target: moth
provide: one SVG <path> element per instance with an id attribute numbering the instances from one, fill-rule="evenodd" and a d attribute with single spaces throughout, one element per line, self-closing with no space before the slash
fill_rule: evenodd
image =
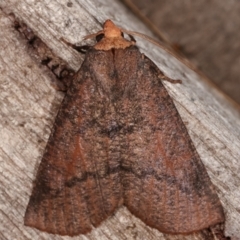
<path id="1" fill-rule="evenodd" d="M 40 165 L 36 177 L 24 220 L 25 225 L 50 233 L 71 236 L 88 233 L 113 214 L 120 206 L 125 205 L 129 211 L 149 226 L 155 228 L 164 233 L 177 234 L 186 234 L 201 230 L 224 221 L 223 209 L 213 185 L 188 133 L 186 128 L 161 80 L 175 81 L 166 77 L 149 58 L 140 52 L 130 35 L 130 40 L 124 39 L 123 32 L 130 33 L 115 26 L 111 19 L 104 23 L 103 30 L 86 37 L 97 37 L 99 41 L 87 50 L 84 62 L 79 70 L 75 75 L 63 101 L 57 116 Z"/>

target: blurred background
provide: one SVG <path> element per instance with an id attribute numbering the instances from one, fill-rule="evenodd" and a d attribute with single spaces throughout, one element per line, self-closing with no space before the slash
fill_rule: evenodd
<path id="1" fill-rule="evenodd" d="M 240 0 L 234 0 L 223 1 L 217 0 L 200 0 L 196 1 L 190 0 L 179 0 L 175 1 L 159 0 L 122 0 L 126 5 L 154 31 L 156 36 L 175 49 L 178 53 L 186 58 L 211 80 L 214 84 L 234 101 L 240 104 Z"/>

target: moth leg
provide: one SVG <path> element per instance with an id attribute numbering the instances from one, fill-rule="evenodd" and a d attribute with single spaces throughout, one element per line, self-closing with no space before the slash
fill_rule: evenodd
<path id="1" fill-rule="evenodd" d="M 62 41 L 63 41 L 63 42 L 77 51 L 84 54 L 92 47 L 88 45 L 78 46 L 69 42 L 63 38 L 59 39 Z"/>
<path id="2" fill-rule="evenodd" d="M 83 54 L 85 54 L 91 47 L 92 46 L 86 45 L 80 46 L 72 45 L 73 48 L 77 51 Z"/>
<path id="3" fill-rule="evenodd" d="M 131 42 L 136 43 L 136 42 L 135 38 L 131 35 L 127 35 L 130 37 Z"/>
<path id="4" fill-rule="evenodd" d="M 171 82 L 169 83 L 175 84 L 180 83 L 181 85 L 182 81 L 183 80 L 175 80 L 170 78 L 165 75 L 164 74 L 162 71 L 158 70 L 158 75 L 159 73 L 158 77 L 162 79 L 160 80 Z"/>
<path id="5" fill-rule="evenodd" d="M 173 84 L 182 83 L 182 80 L 175 80 L 168 77 L 152 62 L 147 56 L 143 55 L 145 59 L 148 59 L 148 61 L 151 61 L 151 66 L 153 67 L 156 72 L 156 73 L 161 80 L 166 81 L 167 81 Z"/>

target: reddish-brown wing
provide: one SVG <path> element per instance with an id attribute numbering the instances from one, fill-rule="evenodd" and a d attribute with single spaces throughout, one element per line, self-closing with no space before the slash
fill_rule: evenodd
<path id="1" fill-rule="evenodd" d="M 177 233 L 185 233 L 199 230 L 224 220 L 222 208 L 204 167 L 170 98 L 158 78 L 158 74 L 155 65 L 141 54 L 136 48 L 132 47 L 124 50 L 99 51 L 93 50 L 88 53 L 84 62 L 64 100 L 60 111 L 56 119 L 54 130 L 49 140 L 43 159 L 39 168 L 32 195 L 25 216 L 25 224 L 49 232 L 65 235 L 75 235 L 90 231 L 91 225 L 96 226 L 110 215 L 123 201 L 130 211 L 149 225 L 164 232 Z"/>
<path id="2" fill-rule="evenodd" d="M 154 64 L 149 59 L 145 57 L 135 48 L 131 48 L 117 53 L 115 57 L 115 66 L 119 80 L 118 84 L 122 90 L 122 99 L 118 106 L 119 122 L 123 123 L 121 131 L 123 136 L 122 141 L 121 161 L 122 173 L 122 181 L 124 192 L 124 203 L 133 214 L 138 217 L 150 226 L 158 229 L 162 232 L 169 233 L 189 233 L 203 229 L 220 222 L 224 221 L 223 209 L 214 188 L 189 136 L 187 131 L 170 97 L 161 82 L 158 76 L 159 71 Z"/>
<path id="3" fill-rule="evenodd" d="M 30 200 L 25 215 L 25 225 L 56 234 L 71 236 L 89 232 L 92 226 L 97 226 L 112 213 L 122 202 L 122 190 L 119 175 L 120 167 L 119 162 L 120 158 L 118 152 L 115 152 L 113 148 L 118 148 L 119 142 L 117 136 L 112 134 L 117 127 L 115 117 L 115 111 L 110 98 L 108 82 L 112 82 L 109 78 L 114 71 L 113 65 L 109 65 L 112 59 L 104 59 L 99 55 L 97 51 L 89 51 L 81 68 L 75 77 L 73 82 L 64 99 L 59 112 L 56 118 L 53 130 L 49 140 L 42 160 L 40 164 Z"/>

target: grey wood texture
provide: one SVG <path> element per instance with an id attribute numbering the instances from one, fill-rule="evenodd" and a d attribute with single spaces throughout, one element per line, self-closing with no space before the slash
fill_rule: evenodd
<path id="1" fill-rule="evenodd" d="M 174 1 L 162 0 L 153 0 L 149 1 L 143 0 L 121 0 L 136 6 L 144 16 L 148 18 L 168 41 L 179 46 L 181 52 L 210 78 L 216 85 L 237 102 L 240 103 L 240 78 L 239 80 L 240 70 L 239 66 L 240 62 L 240 41 L 239 43 L 240 34 L 239 30 L 240 24 L 240 2 L 237 0 L 228 1 L 210 0 L 201 0 L 197 1 L 185 0 Z"/>

